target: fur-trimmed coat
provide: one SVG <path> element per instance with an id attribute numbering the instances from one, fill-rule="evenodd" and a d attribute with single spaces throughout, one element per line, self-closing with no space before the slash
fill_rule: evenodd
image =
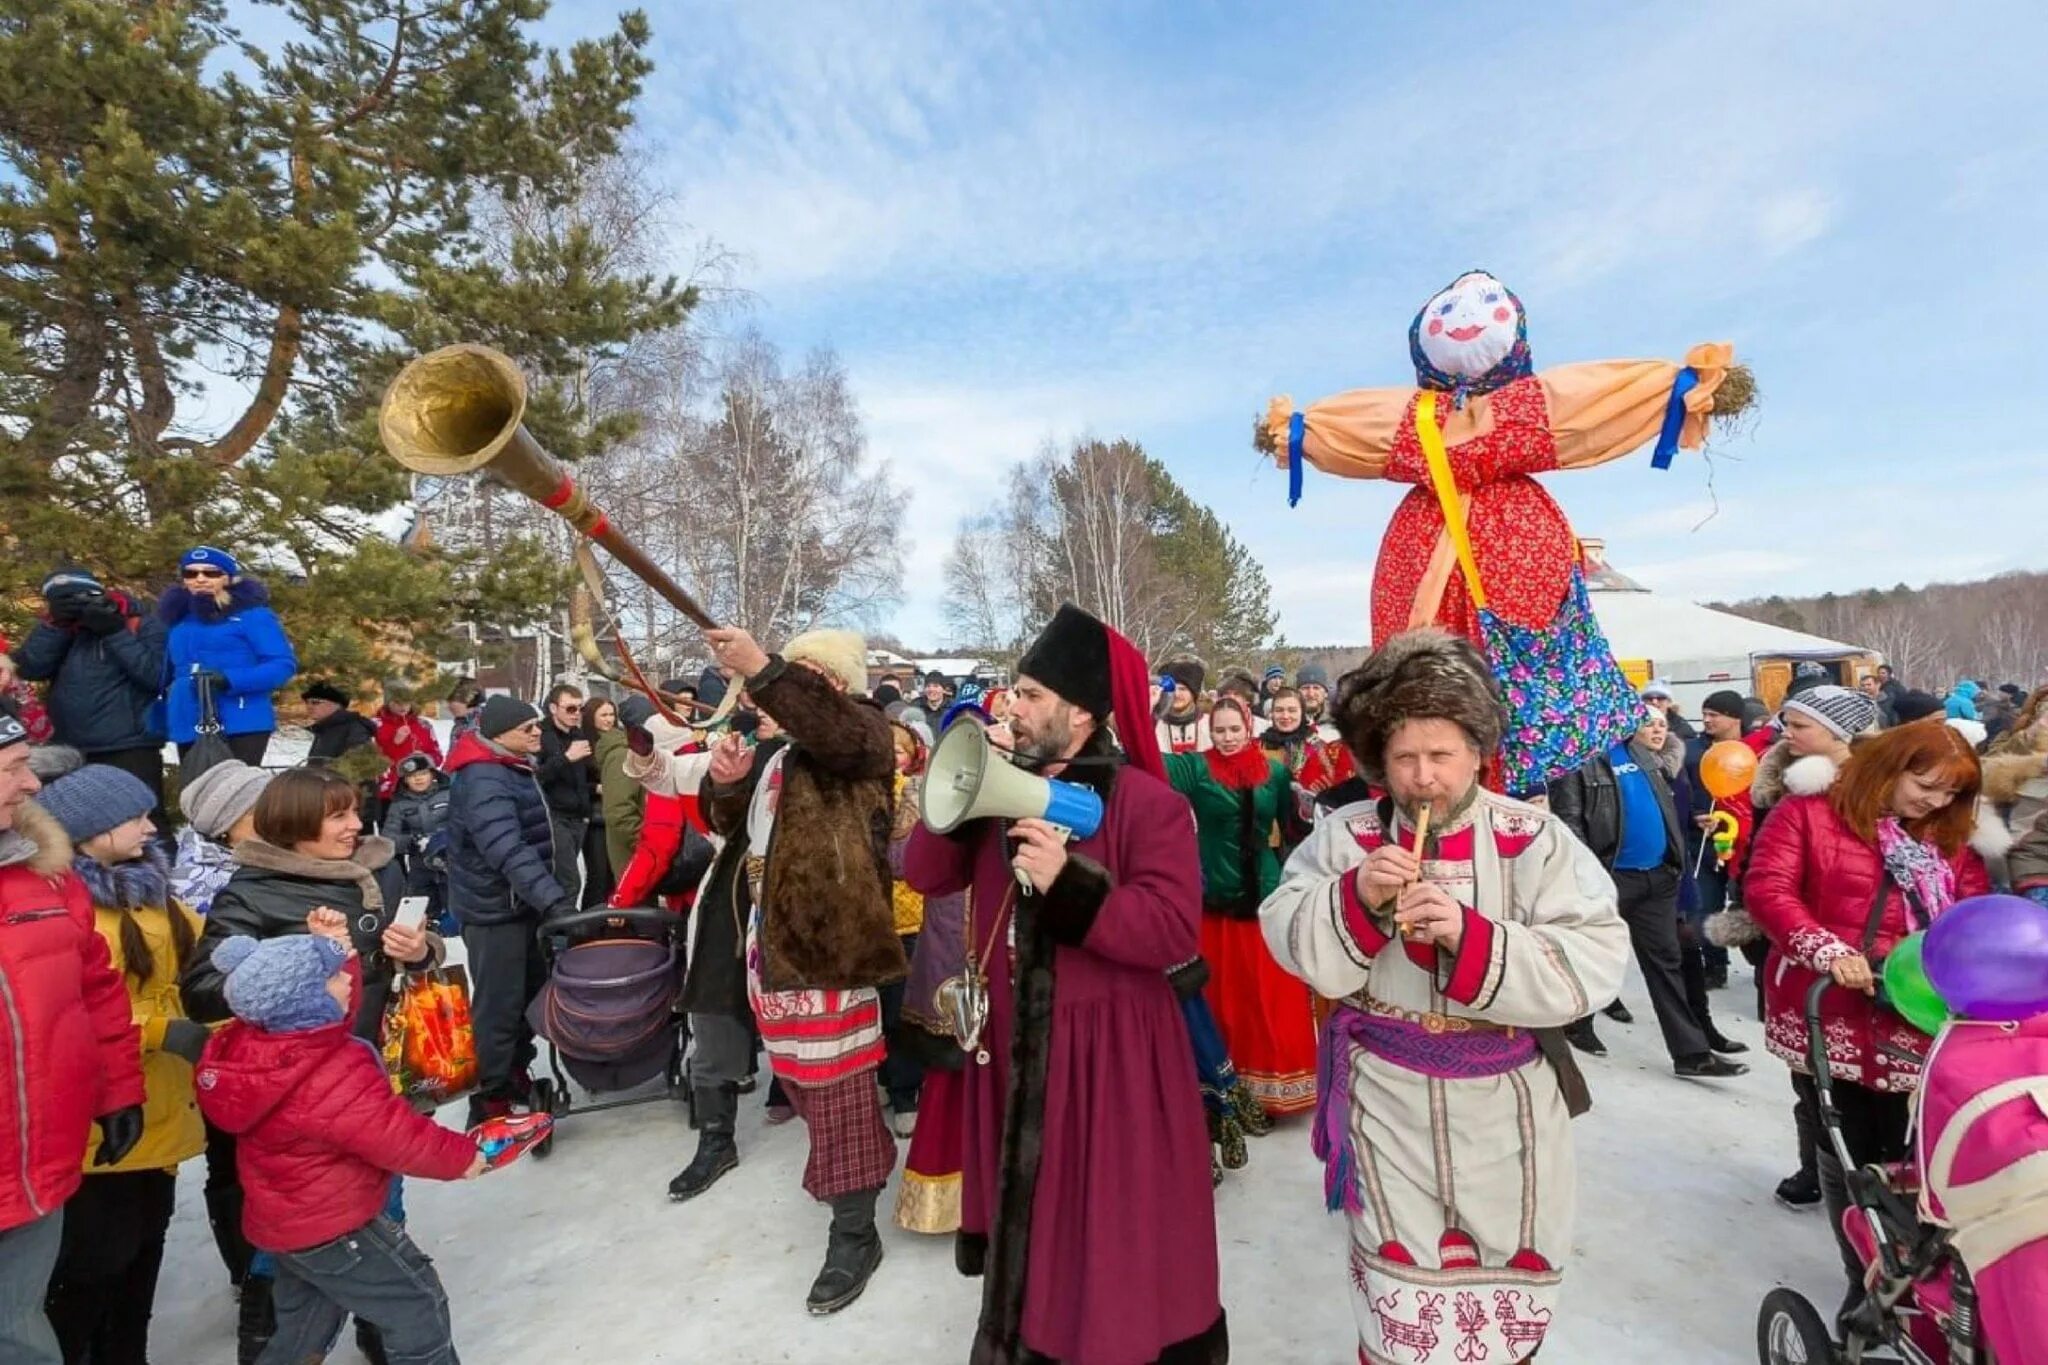
<path id="1" fill-rule="evenodd" d="M 2023 893 L 2048 886 L 2048 735 L 2036 730 L 2013 737 L 2000 751 L 1983 759 L 1983 799 L 2003 816 L 2011 840 L 2005 856 L 2005 871 L 2014 890 Z"/>
<path id="2" fill-rule="evenodd" d="M 1220 1304 L 1208 1136 L 1187 1029 L 1167 970 L 1198 954 L 1202 897 L 1194 821 L 1186 800 L 1149 774 L 1113 764 L 1111 746 L 1098 736 L 1082 754 L 1096 762 L 1060 774 L 1105 793 L 1105 819 L 1095 834 L 1071 845 L 1066 867 L 1045 895 L 1019 895 L 1002 821 L 977 821 L 951 837 L 916 828 L 904 852 L 904 876 L 927 897 L 967 893 L 968 952 L 986 965 L 991 997 L 983 1060 L 971 1059 L 964 1071 L 962 1219 L 955 1257 L 963 1273 L 986 1276 L 972 1365 L 1023 1365 L 1051 1361 L 1218 1365 L 1228 1358 L 1227 1326 Z"/>
<path id="3" fill-rule="evenodd" d="M 874 702 L 840 693 L 818 672 L 776 658 L 746 684 L 751 695 L 782 726 L 790 741 L 762 885 L 762 989 L 769 991 L 873 987 L 904 979 L 909 965 L 895 928 L 889 847 L 893 818 L 894 745 L 889 721 Z M 744 826 L 751 785 L 720 788 L 706 775 L 702 803 L 713 828 L 729 835 Z"/>

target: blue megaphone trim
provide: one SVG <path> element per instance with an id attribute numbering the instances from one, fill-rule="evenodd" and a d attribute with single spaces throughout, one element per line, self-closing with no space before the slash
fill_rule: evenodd
<path id="1" fill-rule="evenodd" d="M 1056 779 L 1045 779 L 1048 793 L 1047 804 L 1042 818 L 1051 824 L 1069 830 L 1075 840 L 1086 840 L 1100 828 L 1104 812 L 1103 802 L 1098 794 L 1090 788 Z"/>

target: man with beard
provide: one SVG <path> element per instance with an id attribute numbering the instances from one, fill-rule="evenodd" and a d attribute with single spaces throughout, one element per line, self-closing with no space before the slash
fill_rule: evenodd
<path id="1" fill-rule="evenodd" d="M 1019 661 L 1009 723 L 1018 759 L 1049 777 L 1093 787 L 1104 798 L 1104 819 L 1095 834 L 1073 843 L 1044 820 L 977 821 L 946 837 L 919 826 L 904 851 L 904 878 L 927 897 L 967 892 L 968 971 L 986 985 L 987 1021 L 965 1071 L 961 1230 L 955 1256 L 965 1274 L 986 1274 L 973 1365 L 1097 1361 L 1216 1365 L 1227 1359 L 1227 1327 L 1220 1305 L 1207 1128 L 1185 1026 L 1167 970 L 1196 957 L 1200 940 L 1201 889 L 1194 826 L 1187 803 L 1166 784 L 1146 705 L 1147 677 L 1142 656 L 1120 634 L 1068 603 Z M 1129 753 L 1120 754 L 1105 725 L 1112 717 Z"/>
<path id="2" fill-rule="evenodd" d="M 1310 726 L 1328 728 L 1333 739 L 1336 731 L 1328 725 L 1329 678 L 1327 669 L 1319 663 L 1307 663 L 1300 667 L 1297 674 L 1296 689 L 1300 697 L 1305 722 Z"/>

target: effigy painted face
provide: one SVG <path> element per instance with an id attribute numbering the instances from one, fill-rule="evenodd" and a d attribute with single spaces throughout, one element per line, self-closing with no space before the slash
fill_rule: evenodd
<path id="1" fill-rule="evenodd" d="M 1451 377 L 1470 380 L 1486 375 L 1508 357 L 1520 336 L 1520 307 L 1514 296 L 1494 277 L 1483 271 L 1465 274 L 1427 301 L 1420 318 L 1416 342 L 1433 367 Z"/>

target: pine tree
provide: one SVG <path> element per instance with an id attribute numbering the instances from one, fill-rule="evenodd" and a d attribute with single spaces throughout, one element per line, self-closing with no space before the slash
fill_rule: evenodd
<path id="1" fill-rule="evenodd" d="M 375 400 L 405 357 L 456 339 L 485 341 L 519 358 L 534 384 L 528 422 L 543 443 L 571 460 L 620 438 L 628 419 L 589 420 L 572 379 L 590 356 L 683 321 L 695 296 L 672 280 L 612 269 L 582 230 L 542 230 L 494 244 L 478 213 L 498 202 L 571 200 L 582 177 L 617 151 L 650 68 L 646 18 L 629 12 L 610 35 L 546 51 L 527 35 L 547 10 L 543 0 L 290 0 L 263 13 L 294 31 L 263 43 L 238 29 L 221 0 L 0 0 L 0 446 L 0 549 L 17 590 L 69 559 L 134 589 L 161 587 L 187 544 L 220 542 L 271 580 L 306 669 L 364 676 L 396 647 L 428 648 L 452 624 L 528 620 L 558 598 L 559 570 L 516 542 L 484 554 L 402 549 L 384 534 L 411 484 L 376 441 Z"/>

